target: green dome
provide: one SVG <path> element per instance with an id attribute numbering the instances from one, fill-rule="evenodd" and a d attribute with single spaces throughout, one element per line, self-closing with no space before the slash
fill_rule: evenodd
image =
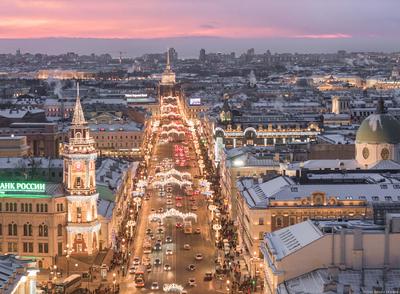
<path id="1" fill-rule="evenodd" d="M 379 113 L 377 114 L 373 114 L 367 117 L 362 123 L 357 132 L 356 137 L 356 143 L 383 143 L 396 144 L 400 143 L 400 122 L 394 117 L 386 113 Z"/>

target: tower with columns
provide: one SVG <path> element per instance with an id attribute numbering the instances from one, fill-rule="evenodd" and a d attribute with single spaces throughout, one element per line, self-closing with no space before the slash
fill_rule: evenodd
<path id="1" fill-rule="evenodd" d="M 68 247 L 72 249 L 72 254 L 84 254 L 91 255 L 97 252 L 99 247 L 99 237 L 100 225 L 97 214 L 97 203 L 98 195 L 96 188 L 95 166 L 97 155 L 93 138 L 90 137 L 89 128 L 84 117 L 79 95 L 79 83 L 77 86 L 77 95 L 72 122 L 69 132 L 69 141 L 65 144 L 63 149 L 64 167 L 63 183 L 65 188 L 68 205 L 67 216 L 67 241 Z"/>

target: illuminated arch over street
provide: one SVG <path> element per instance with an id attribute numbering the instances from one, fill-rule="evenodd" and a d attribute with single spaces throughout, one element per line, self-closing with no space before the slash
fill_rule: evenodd
<path id="1" fill-rule="evenodd" d="M 159 220 L 163 220 L 166 218 L 173 218 L 171 217 L 181 218 L 182 220 L 193 219 L 194 219 L 195 222 L 197 222 L 197 216 L 196 214 L 191 212 L 185 213 L 184 213 L 173 208 L 168 210 L 163 213 L 154 213 L 149 215 L 148 217 L 150 221 Z"/>
<path id="2" fill-rule="evenodd" d="M 191 179 L 191 174 L 188 172 L 181 172 L 175 169 L 170 169 L 169 171 L 165 172 L 160 172 L 155 174 L 155 177 L 158 178 L 163 178 L 161 179 L 167 178 L 173 176 L 177 176 L 181 179 Z"/>
<path id="3" fill-rule="evenodd" d="M 180 180 L 173 177 L 169 177 L 169 178 L 157 180 L 152 183 L 153 187 L 158 187 L 162 186 L 163 187 L 168 184 L 173 184 L 181 186 L 179 187 L 181 188 L 185 186 L 191 186 L 192 184 L 192 182 L 187 180 Z"/>

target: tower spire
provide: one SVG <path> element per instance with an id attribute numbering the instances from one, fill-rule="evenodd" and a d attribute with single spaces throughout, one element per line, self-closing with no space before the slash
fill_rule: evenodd
<path id="1" fill-rule="evenodd" d="M 72 125 L 82 125 L 86 124 L 86 123 L 80 100 L 79 87 L 79 83 L 77 83 L 77 95 L 76 100 L 73 117 L 72 121 Z"/>
<path id="2" fill-rule="evenodd" d="M 170 61 L 170 51 L 169 49 L 171 48 L 168 48 L 167 53 L 167 59 L 166 70 L 171 70 Z"/>

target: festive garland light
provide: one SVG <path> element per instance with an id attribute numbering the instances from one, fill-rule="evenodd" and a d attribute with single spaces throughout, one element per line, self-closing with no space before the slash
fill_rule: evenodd
<path id="1" fill-rule="evenodd" d="M 178 217 L 183 219 L 184 220 L 189 218 L 193 218 L 197 223 L 197 216 L 196 214 L 191 212 L 185 213 L 184 213 L 173 208 L 168 210 L 163 213 L 154 213 L 149 215 L 149 220 L 162 220 L 165 218 L 174 217 Z"/>

